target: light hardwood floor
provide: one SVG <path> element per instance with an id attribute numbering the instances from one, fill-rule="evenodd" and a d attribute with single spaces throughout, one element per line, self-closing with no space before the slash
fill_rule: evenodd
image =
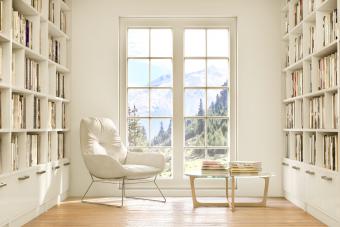
<path id="1" fill-rule="evenodd" d="M 47 212 L 25 225 L 26 227 L 51 226 L 92 226 L 96 227 L 109 226 L 136 226 L 140 227 L 149 226 L 161 227 L 172 226 L 178 227 L 185 226 L 214 226 L 251 227 L 302 226 L 306 227 L 325 226 L 314 218 L 284 199 L 278 198 L 272 198 L 268 200 L 268 206 L 265 208 L 257 208 L 238 207 L 234 213 L 229 208 L 217 207 L 205 207 L 193 208 L 191 198 L 186 197 L 184 198 L 168 198 L 168 202 L 164 204 L 163 203 L 128 199 L 123 208 L 118 208 L 106 206 L 80 203 L 78 199 L 71 199 L 59 205 L 54 207 Z"/>

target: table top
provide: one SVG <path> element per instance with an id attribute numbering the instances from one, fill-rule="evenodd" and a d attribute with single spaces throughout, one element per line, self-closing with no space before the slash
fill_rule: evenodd
<path id="1" fill-rule="evenodd" d="M 225 178 L 229 177 L 242 178 L 260 178 L 276 176 L 272 173 L 265 172 L 253 173 L 229 173 L 231 172 L 227 170 L 223 171 L 217 170 L 212 170 L 206 171 L 199 170 L 195 171 L 187 172 L 184 174 L 187 176 L 191 176 L 203 178 Z"/>

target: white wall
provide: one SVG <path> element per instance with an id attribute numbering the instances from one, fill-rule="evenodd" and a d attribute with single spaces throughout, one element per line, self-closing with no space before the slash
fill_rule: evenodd
<path id="1" fill-rule="evenodd" d="M 82 117 L 91 116 L 105 116 L 113 119 L 118 124 L 118 108 L 119 104 L 118 89 L 118 49 L 119 17 L 138 16 L 179 16 L 183 17 L 190 16 L 219 16 L 224 17 L 237 15 L 238 45 L 238 155 L 240 160 L 259 160 L 264 162 L 264 169 L 275 173 L 276 177 L 272 179 L 270 187 L 270 195 L 276 196 L 281 195 L 281 160 L 282 152 L 281 115 L 280 42 L 280 0 L 274 0 L 115 0 L 72 0 L 72 73 L 71 136 L 72 142 L 71 146 L 72 158 L 71 195 L 78 196 L 84 192 L 89 182 L 89 177 L 80 155 L 79 134 L 79 122 Z M 239 194 L 261 193 L 263 188 L 258 181 L 249 183 L 242 181 L 239 185 Z M 97 195 L 104 191 L 109 193 L 113 188 L 108 185 L 105 189 L 97 187 Z"/>

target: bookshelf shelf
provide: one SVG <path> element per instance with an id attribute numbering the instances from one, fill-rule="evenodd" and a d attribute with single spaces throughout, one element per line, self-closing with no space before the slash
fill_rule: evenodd
<path id="1" fill-rule="evenodd" d="M 0 216 L 0 225 L 12 225 L 18 217 L 24 217 L 29 212 L 48 208 L 56 204 L 57 198 L 64 196 L 68 189 L 69 163 L 70 151 L 69 107 L 70 103 L 70 56 L 67 56 L 71 42 L 70 33 L 71 0 L 18 0 L 0 0 L 1 15 L 0 22 L 0 125 L 0 182 L 6 183 L 7 187 L 0 189 L 0 198 L 12 199 L 24 195 L 28 198 L 36 199 L 35 203 L 28 204 L 23 201 L 18 201 L 17 206 L 13 212 L 7 211 L 6 202 L 0 204 L 0 213 L 6 212 L 7 219 L 3 220 Z M 16 179 L 25 175 L 29 176 L 25 182 L 25 187 Z M 46 170 L 46 174 L 38 175 L 36 171 Z M 50 44 L 50 36 L 55 43 Z M 11 195 L 5 194 L 6 190 L 11 192 Z M 30 218 L 38 214 L 29 214 Z M 27 207 L 18 211 L 23 206 Z M 53 23 L 48 19 L 52 19 Z M 27 192 L 27 188 L 31 189 Z"/>
<path id="2" fill-rule="evenodd" d="M 320 214 L 312 213 L 324 217 L 323 221 L 330 226 L 339 226 L 338 221 L 335 225 L 333 220 L 340 220 L 340 215 L 333 213 L 337 203 L 330 203 L 319 206 L 323 201 L 329 201 L 339 196 L 337 187 L 340 183 L 339 165 L 340 161 L 339 151 L 340 139 L 340 129 L 339 125 L 340 103 L 339 96 L 340 90 L 339 65 L 339 32 L 338 23 L 339 19 L 338 8 L 340 0 L 283 0 L 282 17 L 282 32 L 283 62 L 282 67 L 283 95 L 282 100 L 284 120 L 282 132 L 284 139 L 283 170 L 283 187 L 286 198 L 302 208 L 310 207 L 316 210 L 320 209 Z M 317 196 L 303 196 L 312 194 Z M 323 191 L 331 192 L 325 194 Z M 294 185 L 290 182 L 294 181 Z"/>

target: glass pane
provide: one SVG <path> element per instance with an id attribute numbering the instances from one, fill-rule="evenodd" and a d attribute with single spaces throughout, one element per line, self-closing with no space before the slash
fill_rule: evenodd
<path id="1" fill-rule="evenodd" d="M 159 59 L 155 60 L 151 60 L 151 86 L 160 87 L 171 87 L 172 85 L 173 78 L 172 67 L 172 60 L 168 59 Z"/>
<path id="2" fill-rule="evenodd" d="M 186 89 L 185 92 L 185 98 L 184 102 L 185 110 L 185 116 L 203 116 L 205 115 L 206 103 L 206 99 L 205 92 L 207 92 L 203 89 Z"/>
<path id="3" fill-rule="evenodd" d="M 185 122 L 185 145 L 188 146 L 204 146 L 205 144 L 205 120 L 203 119 L 186 119 Z"/>
<path id="4" fill-rule="evenodd" d="M 208 29 L 207 32 L 207 55 L 210 57 L 214 56 L 215 57 L 228 57 L 229 55 L 229 33 L 228 29 Z"/>
<path id="5" fill-rule="evenodd" d="M 172 123 L 171 119 L 151 119 L 151 127 L 150 131 L 151 139 L 151 146 L 171 146 L 172 136 Z"/>
<path id="6" fill-rule="evenodd" d="M 208 149 L 207 152 L 208 159 L 213 160 L 217 160 L 223 163 L 227 163 L 229 161 L 229 157 L 228 150 L 226 149 Z"/>
<path id="7" fill-rule="evenodd" d="M 208 110 L 207 115 L 214 116 L 227 116 L 228 114 L 228 93 L 226 88 L 224 89 L 208 89 L 207 92 L 207 96 L 208 102 L 207 100 Z"/>
<path id="8" fill-rule="evenodd" d="M 150 151 L 153 152 L 157 152 L 162 153 L 165 157 L 165 167 L 163 171 L 160 175 L 161 178 L 171 178 L 172 176 L 172 149 L 162 148 L 151 148 Z"/>
<path id="9" fill-rule="evenodd" d="M 205 46 L 206 48 L 205 34 L 205 30 L 203 29 L 186 29 L 185 32 L 185 49 L 184 56 L 187 57 L 202 57 L 206 56 L 206 51 Z"/>
<path id="10" fill-rule="evenodd" d="M 148 146 L 149 136 L 149 120 L 147 119 L 140 119 L 134 118 L 132 119 L 128 119 L 128 140 L 129 146 Z"/>
<path id="11" fill-rule="evenodd" d="M 185 60 L 185 73 L 184 82 L 185 86 L 206 86 L 206 67 L 205 60 Z"/>
<path id="12" fill-rule="evenodd" d="M 172 30 L 170 29 L 151 29 L 151 56 L 154 57 L 172 57 Z"/>
<path id="13" fill-rule="evenodd" d="M 170 89 L 152 89 L 150 90 L 151 98 L 151 116 L 172 116 L 172 90 Z"/>
<path id="14" fill-rule="evenodd" d="M 128 60 L 128 86 L 131 87 L 144 86 L 148 86 L 149 84 L 149 61 L 147 60 L 143 60 L 132 59 Z"/>
<path id="15" fill-rule="evenodd" d="M 207 145 L 210 146 L 226 146 L 228 145 L 227 140 L 228 142 L 228 120 L 226 119 L 208 119 L 207 122 Z"/>
<path id="16" fill-rule="evenodd" d="M 228 60 L 208 60 L 207 63 L 207 82 L 208 86 L 228 86 L 229 70 L 229 64 Z"/>
<path id="17" fill-rule="evenodd" d="M 148 116 L 149 114 L 149 90 L 147 89 L 128 89 L 128 116 Z"/>
<path id="18" fill-rule="evenodd" d="M 128 57 L 148 57 L 149 55 L 149 29 L 128 29 Z"/>
<path id="19" fill-rule="evenodd" d="M 202 160 L 206 159 L 205 158 L 205 150 L 203 149 L 186 149 L 185 152 L 185 172 L 190 172 L 200 170 L 202 165 Z"/>

